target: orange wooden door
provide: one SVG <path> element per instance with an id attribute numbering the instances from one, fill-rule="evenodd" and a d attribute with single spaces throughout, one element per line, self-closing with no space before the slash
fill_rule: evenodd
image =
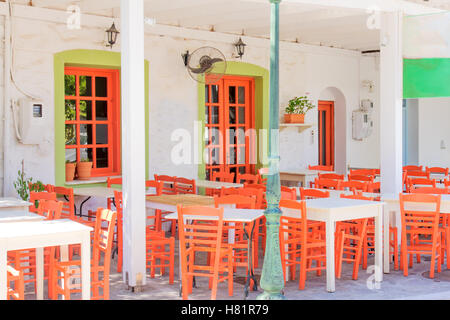
<path id="1" fill-rule="evenodd" d="M 319 137 L 319 165 L 334 166 L 334 146 L 335 142 L 334 135 L 334 101 L 319 101 L 318 106 L 318 115 Z"/>
<path id="2" fill-rule="evenodd" d="M 206 165 L 206 178 L 210 179 L 213 172 L 217 171 L 234 172 L 235 176 L 239 173 L 252 173 L 254 170 L 254 165 L 250 160 L 252 157 L 251 152 L 255 149 L 251 146 L 250 137 L 246 134 L 248 130 L 254 128 L 254 82 L 252 78 L 242 77 L 225 77 L 216 83 L 205 85 L 205 129 L 207 132 L 205 139 L 205 146 L 207 150 L 208 158 Z"/>

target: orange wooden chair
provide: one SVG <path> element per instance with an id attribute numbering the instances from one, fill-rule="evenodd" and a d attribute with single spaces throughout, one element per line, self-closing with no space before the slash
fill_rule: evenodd
<path id="1" fill-rule="evenodd" d="M 352 180 L 348 181 L 342 181 L 340 187 L 341 185 L 342 190 L 346 190 L 351 191 L 355 190 L 363 192 L 369 192 L 369 190 L 370 182 L 361 181 L 357 180 Z"/>
<path id="2" fill-rule="evenodd" d="M 56 201 L 57 200 L 57 196 L 55 192 L 30 192 L 30 198 L 29 202 L 33 204 L 29 207 L 29 211 L 34 213 L 38 213 L 38 207 L 40 200 L 52 200 Z"/>
<path id="3" fill-rule="evenodd" d="M 188 299 L 188 295 L 192 292 L 193 277 L 206 277 L 210 279 L 211 299 L 216 301 L 218 283 L 223 281 L 228 280 L 228 292 L 229 296 L 233 296 L 233 251 L 231 247 L 222 245 L 223 223 L 223 208 L 214 208 L 197 206 L 187 207 L 177 206 L 179 226 L 179 236 L 182 294 L 184 300 Z M 206 265 L 199 262 L 196 258 L 202 254 L 211 255 L 210 263 Z M 215 223 L 195 223 L 196 220 L 191 220 L 186 216 L 194 216 L 199 217 L 199 220 L 213 220 Z"/>
<path id="4" fill-rule="evenodd" d="M 262 168 L 258 169 L 258 175 L 259 177 L 258 184 L 266 185 L 267 183 L 267 176 L 269 172 L 269 168 Z"/>
<path id="5" fill-rule="evenodd" d="M 24 292 L 25 290 L 23 270 L 17 270 L 11 266 L 7 264 L 7 299 L 10 300 L 24 300 L 25 296 Z"/>
<path id="6" fill-rule="evenodd" d="M 215 170 L 212 174 L 212 178 L 209 180 L 214 181 L 218 181 L 222 182 L 233 183 L 234 182 L 235 174 L 234 172 L 216 171 Z M 213 196 L 218 195 L 220 194 L 220 190 L 216 189 L 206 188 L 205 190 L 205 194 L 209 196 Z"/>
<path id="7" fill-rule="evenodd" d="M 286 269 L 289 268 L 290 272 L 291 280 L 295 280 L 296 266 L 300 265 L 299 284 L 299 290 L 305 289 L 306 273 L 310 271 L 316 271 L 319 276 L 320 271 L 326 269 L 326 244 L 325 239 L 319 239 L 309 232 L 309 226 L 306 215 L 306 203 L 303 201 L 299 202 L 291 200 L 281 200 L 279 205 L 281 209 L 288 209 L 298 211 L 298 215 L 294 218 L 286 216 L 281 216 L 280 221 L 279 237 L 280 245 L 280 251 L 284 280 L 286 283 Z M 312 262 L 315 262 L 315 267 L 312 266 Z"/>
<path id="8" fill-rule="evenodd" d="M 292 200 L 296 201 L 297 199 L 297 193 L 295 188 L 290 188 L 285 186 L 281 186 L 281 200 Z"/>
<path id="9" fill-rule="evenodd" d="M 109 283 L 111 256 L 113 238 L 117 217 L 117 213 L 107 209 L 99 208 L 96 213 L 94 237 L 91 262 L 91 300 L 104 299 L 109 300 Z M 81 279 L 81 260 L 57 261 L 55 258 L 50 265 L 50 270 L 51 278 L 49 286 L 51 286 L 53 295 L 51 299 L 58 299 L 61 294 L 65 300 L 70 300 L 72 293 L 81 292 L 81 287 L 79 283 L 71 283 L 74 278 Z M 64 280 L 60 285 L 58 280 Z"/>
<path id="10" fill-rule="evenodd" d="M 410 189 L 410 193 L 432 194 L 446 194 L 450 193 L 450 190 L 447 188 L 429 187 L 414 187 Z"/>
<path id="11" fill-rule="evenodd" d="M 154 215 L 147 215 L 147 228 L 150 230 L 157 231 L 161 231 L 162 229 L 162 221 L 161 210 L 156 209 L 155 211 L 154 209 Z M 146 188 L 149 189 L 153 189 L 153 194 L 148 194 L 147 192 L 147 197 L 155 196 L 159 196 L 161 195 L 163 191 L 164 183 L 161 181 L 151 180 L 147 180 L 146 183 Z M 122 221 L 118 221 L 118 225 L 122 226 Z"/>
<path id="12" fill-rule="evenodd" d="M 344 180 L 345 178 L 345 176 L 343 175 L 332 173 L 318 173 L 318 179 L 325 179 L 340 180 Z"/>
<path id="13" fill-rule="evenodd" d="M 164 231 L 156 231 L 146 229 L 146 268 L 150 270 L 150 277 L 153 278 L 155 277 L 155 270 L 159 268 L 161 275 L 165 275 L 165 269 L 168 268 L 169 270 L 169 284 L 174 284 L 174 271 L 175 241 L 175 237 L 166 238 Z"/>
<path id="14" fill-rule="evenodd" d="M 242 174 L 238 173 L 236 179 L 236 183 L 247 184 L 258 184 L 259 180 L 259 179 L 258 175 L 250 174 Z"/>
<path id="15" fill-rule="evenodd" d="M 245 267 L 247 275 L 248 271 L 248 255 L 252 253 L 252 261 L 255 261 L 255 257 L 257 253 L 257 248 L 258 234 L 253 234 L 252 252 L 248 254 L 248 245 L 247 241 L 244 237 L 245 233 L 250 236 L 251 230 L 259 230 L 259 222 L 258 220 L 253 223 L 245 226 L 240 222 L 224 222 L 223 230 L 224 234 L 223 238 L 225 242 L 233 251 L 233 267 L 235 271 L 237 267 Z M 237 208 L 246 209 L 256 209 L 256 197 L 252 196 L 241 195 L 237 195 L 228 195 L 221 197 L 215 197 L 215 207 L 218 208 L 222 206 L 233 205 Z M 229 243 L 229 232 L 234 229 L 234 243 Z M 253 229 L 253 224 L 255 225 Z"/>
<path id="16" fill-rule="evenodd" d="M 441 250 L 441 236 L 439 228 L 439 223 L 441 195 L 415 194 L 399 194 L 402 224 L 401 243 L 401 266 L 403 269 L 404 276 L 408 276 L 408 270 L 407 255 L 410 255 L 409 263 L 409 267 L 412 267 L 413 261 L 413 255 L 431 255 L 430 272 L 429 277 L 434 279 L 435 266 L 437 260 L 437 271 L 441 272 L 442 257 Z M 420 204 L 421 210 L 412 208 L 414 204 Z"/>
<path id="17" fill-rule="evenodd" d="M 56 187 L 56 186 L 51 189 L 57 194 L 57 195 L 59 202 L 60 200 L 63 204 L 61 215 L 62 220 L 63 219 L 68 219 L 75 220 L 75 209 L 74 192 L 72 188 L 60 187 Z"/>
<path id="18" fill-rule="evenodd" d="M 196 183 L 195 179 L 188 179 L 181 177 L 176 177 L 175 181 L 176 183 L 176 193 L 179 194 L 197 194 Z"/>
<path id="19" fill-rule="evenodd" d="M 336 224 L 336 276 L 338 279 L 341 277 L 343 261 L 353 262 L 353 269 L 352 280 L 358 280 L 358 273 L 363 251 L 364 241 L 365 243 L 368 222 L 368 218 L 363 219 L 359 219 L 348 221 L 341 221 Z M 372 201 L 374 199 L 356 195 L 347 195 L 341 194 L 340 197 L 349 199 L 368 200 Z"/>
<path id="20" fill-rule="evenodd" d="M 407 181 L 407 188 L 408 192 L 411 192 L 411 189 L 416 188 L 416 186 L 422 187 L 420 186 L 426 186 L 436 188 L 436 181 L 435 179 L 419 178 L 408 178 Z"/>
<path id="21" fill-rule="evenodd" d="M 122 186 L 123 182 L 123 180 L 121 177 L 113 178 L 108 177 L 107 180 L 107 187 L 110 188 L 114 186 L 114 185 L 118 186 Z M 110 198 L 108 199 L 107 200 L 107 208 L 111 210 L 112 209 L 111 205 L 113 204 L 113 200 L 114 199 Z"/>
<path id="22" fill-rule="evenodd" d="M 322 171 L 333 171 L 333 166 L 317 165 L 314 166 L 310 165 L 308 167 L 309 170 Z"/>
<path id="23" fill-rule="evenodd" d="M 374 182 L 374 176 L 359 175 L 355 175 L 349 174 L 348 177 L 348 181 L 357 181 L 372 182 L 370 183 Z"/>
<path id="24" fill-rule="evenodd" d="M 314 184 L 316 188 L 321 189 L 327 189 L 342 190 L 341 183 L 342 185 L 342 181 L 338 180 L 326 179 L 317 179 L 316 177 Z"/>
<path id="25" fill-rule="evenodd" d="M 406 165 L 408 166 L 403 166 L 403 171 L 421 171 L 423 170 L 423 166 L 411 165 Z"/>
<path id="26" fill-rule="evenodd" d="M 373 193 L 381 193 L 381 182 L 371 182 L 373 183 L 369 183 L 368 190 L 368 192 Z"/>
<path id="27" fill-rule="evenodd" d="M 329 191 L 313 189 L 310 189 L 300 188 L 300 196 L 301 200 L 313 199 L 320 198 L 328 198 L 331 196 L 330 195 Z"/>
<path id="28" fill-rule="evenodd" d="M 176 181 L 177 177 L 173 176 L 164 175 L 160 175 L 154 174 L 155 181 L 159 181 L 163 182 L 163 186 L 162 193 L 164 195 L 172 195 L 177 194 L 177 183 Z M 170 222 L 171 226 L 171 235 L 175 237 L 176 231 L 176 225 L 177 225 L 176 221 L 172 220 L 165 219 L 164 216 L 169 213 L 171 212 L 168 211 L 162 211 L 160 212 L 161 216 L 161 225 L 165 222 Z"/>
<path id="29" fill-rule="evenodd" d="M 350 175 L 356 175 L 371 176 L 375 176 L 376 174 L 376 169 L 351 169 L 350 171 Z"/>
<path id="30" fill-rule="evenodd" d="M 425 170 L 427 173 L 432 174 L 440 174 L 446 177 L 449 175 L 449 168 L 437 167 L 426 167 Z"/>

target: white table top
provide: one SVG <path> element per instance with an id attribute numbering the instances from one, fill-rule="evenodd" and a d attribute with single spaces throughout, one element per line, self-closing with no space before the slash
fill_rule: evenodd
<path id="1" fill-rule="evenodd" d="M 34 221 L 40 221 L 45 220 L 45 217 L 28 211 L 7 210 L 3 210 L 1 211 L 0 212 L 0 223 L 11 222 L 15 222 Z"/>
<path id="2" fill-rule="evenodd" d="M 320 173 L 334 173 L 336 172 L 328 171 L 310 170 L 299 170 L 297 171 L 281 171 L 280 174 L 292 175 L 307 176 L 317 175 Z"/>
<path id="3" fill-rule="evenodd" d="M 395 201 L 399 201 L 399 194 L 389 193 L 385 193 L 381 195 L 381 200 L 383 201 L 390 202 Z M 450 201 L 450 194 L 441 194 L 441 202 L 446 202 Z"/>
<path id="4" fill-rule="evenodd" d="M 256 220 L 260 218 L 264 215 L 264 210 L 250 209 L 244 209 L 224 208 L 224 214 L 223 219 L 224 221 L 243 222 L 251 222 Z M 190 215 L 185 215 L 186 218 L 192 220 L 200 219 L 203 220 L 218 220 L 213 217 L 209 217 Z M 168 214 L 163 218 L 167 219 L 178 220 L 178 215 L 176 211 L 172 213 Z"/>
<path id="5" fill-rule="evenodd" d="M 196 187 L 201 187 L 215 189 L 221 189 L 222 187 L 229 188 L 238 188 L 243 187 L 243 184 L 235 183 L 224 182 L 216 181 L 200 180 L 196 180 Z"/>
<path id="6" fill-rule="evenodd" d="M 74 195 L 77 196 L 93 197 L 104 198 L 114 198 L 114 191 L 122 191 L 122 189 L 120 188 L 97 187 L 96 187 L 88 187 L 84 188 L 74 188 Z M 148 188 L 146 194 L 149 195 L 154 194 L 154 188 Z"/>
<path id="7" fill-rule="evenodd" d="M 352 195 L 353 193 L 352 191 L 338 190 L 327 189 L 323 189 L 311 188 L 320 191 L 325 191 L 329 192 L 330 196 L 330 198 L 340 198 L 340 195 L 343 194 L 348 195 Z M 363 193 L 363 196 L 367 197 L 371 197 L 373 198 L 378 197 L 381 195 L 378 193 Z M 299 196 L 300 194 L 300 188 L 297 188 L 298 194 Z M 309 188 L 304 188 L 307 189 L 311 189 Z"/>
<path id="8" fill-rule="evenodd" d="M 335 198 L 329 197 L 331 198 L 325 198 L 305 200 L 307 208 L 312 208 L 322 210 L 327 210 L 340 209 L 352 207 L 376 206 L 378 206 L 384 202 L 376 201 L 359 200 L 353 199 Z"/>
<path id="9" fill-rule="evenodd" d="M 20 199 L 10 197 L 6 197 L 4 198 L 0 198 L 0 208 L 16 207 L 21 206 L 31 206 L 32 204 L 30 202 L 24 201 Z"/>
<path id="10" fill-rule="evenodd" d="M 57 220 L 50 220 L 27 222 L 22 222 L 0 223 L 0 240 L 5 240 L 31 237 L 38 236 L 43 236 L 51 234 L 62 234 L 70 232 L 88 231 L 90 232 L 93 228 L 89 227 L 77 222 L 67 219 L 59 219 Z"/>

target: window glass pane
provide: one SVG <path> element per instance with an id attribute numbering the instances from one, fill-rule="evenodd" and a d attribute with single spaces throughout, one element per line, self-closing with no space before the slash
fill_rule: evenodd
<path id="1" fill-rule="evenodd" d="M 219 101 L 219 89 L 218 85 L 213 85 L 211 86 L 212 92 L 211 91 L 212 95 L 212 103 L 218 103 Z"/>
<path id="2" fill-rule="evenodd" d="M 245 124 L 245 108 L 243 107 L 239 107 L 238 110 L 238 123 L 241 124 Z"/>
<path id="3" fill-rule="evenodd" d="M 75 145 L 77 144 L 76 135 L 76 125 L 72 124 L 66 124 L 65 127 L 65 145 Z"/>
<path id="4" fill-rule="evenodd" d="M 245 174 L 246 172 L 246 168 L 244 166 L 240 166 L 242 167 L 239 167 L 239 173 L 241 174 Z"/>
<path id="5" fill-rule="evenodd" d="M 92 101 L 86 101 L 82 100 L 79 102 L 80 114 L 80 120 L 83 121 L 88 121 L 93 120 L 92 115 Z"/>
<path id="6" fill-rule="evenodd" d="M 81 124 L 80 127 L 80 144 L 83 145 L 88 145 L 92 144 L 93 139 L 92 138 L 92 125 L 90 124 Z"/>
<path id="7" fill-rule="evenodd" d="M 66 162 L 68 161 L 72 162 L 76 162 L 77 160 L 77 149 L 66 149 L 65 152 L 65 158 Z"/>
<path id="8" fill-rule="evenodd" d="M 245 87 L 238 87 L 238 103 L 241 104 L 245 104 Z"/>
<path id="9" fill-rule="evenodd" d="M 210 86 L 208 85 L 206 85 L 205 88 L 205 102 L 208 103 L 210 102 L 209 97 L 209 90 Z"/>
<path id="10" fill-rule="evenodd" d="M 236 144 L 236 129 L 232 127 L 228 129 L 229 136 L 228 137 L 228 143 L 231 144 Z"/>
<path id="11" fill-rule="evenodd" d="M 205 106 L 205 124 L 209 124 L 209 110 L 210 110 L 208 106 Z"/>
<path id="12" fill-rule="evenodd" d="M 96 151 L 96 167 L 99 168 L 107 168 L 108 166 L 108 148 L 97 148 Z"/>
<path id="13" fill-rule="evenodd" d="M 92 96 L 92 77 L 88 76 L 80 76 L 79 79 L 79 91 L 80 96 Z"/>
<path id="14" fill-rule="evenodd" d="M 76 76 L 74 75 L 66 75 L 64 76 L 65 80 L 65 95 L 68 96 L 76 96 Z"/>
<path id="15" fill-rule="evenodd" d="M 95 88 L 96 93 L 96 97 L 107 97 L 107 78 L 105 77 L 96 77 L 95 80 L 96 90 Z"/>
<path id="16" fill-rule="evenodd" d="M 238 144 L 245 144 L 245 132 L 244 128 L 240 127 L 242 128 L 238 128 L 237 133 L 238 134 L 237 141 Z"/>
<path id="17" fill-rule="evenodd" d="M 213 145 L 220 145 L 220 132 L 219 128 L 212 128 L 210 129 L 211 139 L 210 144 Z"/>
<path id="18" fill-rule="evenodd" d="M 81 150 L 80 148 L 80 161 L 86 160 L 93 161 L 93 149 L 82 148 Z"/>
<path id="19" fill-rule="evenodd" d="M 236 103 L 236 87 L 234 86 L 230 86 L 229 89 L 229 103 L 232 104 Z"/>
<path id="20" fill-rule="evenodd" d="M 245 152 L 245 147 L 240 147 L 239 150 L 238 160 L 238 164 L 245 164 L 246 155 Z"/>
<path id="21" fill-rule="evenodd" d="M 108 125 L 104 124 L 97 124 L 96 127 L 96 143 L 99 144 L 108 144 Z"/>
<path id="22" fill-rule="evenodd" d="M 215 107 L 212 107 L 211 124 L 219 124 L 219 107 L 213 106 Z"/>
<path id="23" fill-rule="evenodd" d="M 234 147 L 230 147 L 232 148 L 229 148 L 228 159 L 228 164 L 232 165 L 236 164 L 236 149 Z"/>
<path id="24" fill-rule="evenodd" d="M 104 121 L 108 120 L 108 102 L 106 101 L 96 101 L 96 111 L 95 109 L 96 116 L 96 120 L 100 121 Z"/>
<path id="25" fill-rule="evenodd" d="M 234 107 L 229 107 L 229 123 L 232 124 L 236 124 L 236 108 Z"/>
<path id="26" fill-rule="evenodd" d="M 76 120 L 76 101 L 74 100 L 65 100 L 65 120 L 67 121 L 71 121 Z"/>
<path id="27" fill-rule="evenodd" d="M 218 148 L 213 148 L 211 151 L 211 157 L 212 165 L 216 165 L 220 164 L 220 149 Z"/>

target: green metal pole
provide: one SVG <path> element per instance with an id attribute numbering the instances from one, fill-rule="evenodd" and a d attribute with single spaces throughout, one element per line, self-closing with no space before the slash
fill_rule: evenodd
<path id="1" fill-rule="evenodd" d="M 269 126 L 270 130 L 269 143 L 269 170 L 266 193 L 267 207 L 265 211 L 266 223 L 266 245 L 264 261 L 261 279 L 261 286 L 265 291 L 256 298 L 259 300 L 280 300 L 285 298 L 282 292 L 284 284 L 279 242 L 279 224 L 281 213 L 279 206 L 281 192 L 279 170 L 279 97 L 279 4 L 282 0 L 269 0 L 271 4 L 271 47 L 270 70 L 270 111 Z"/>

